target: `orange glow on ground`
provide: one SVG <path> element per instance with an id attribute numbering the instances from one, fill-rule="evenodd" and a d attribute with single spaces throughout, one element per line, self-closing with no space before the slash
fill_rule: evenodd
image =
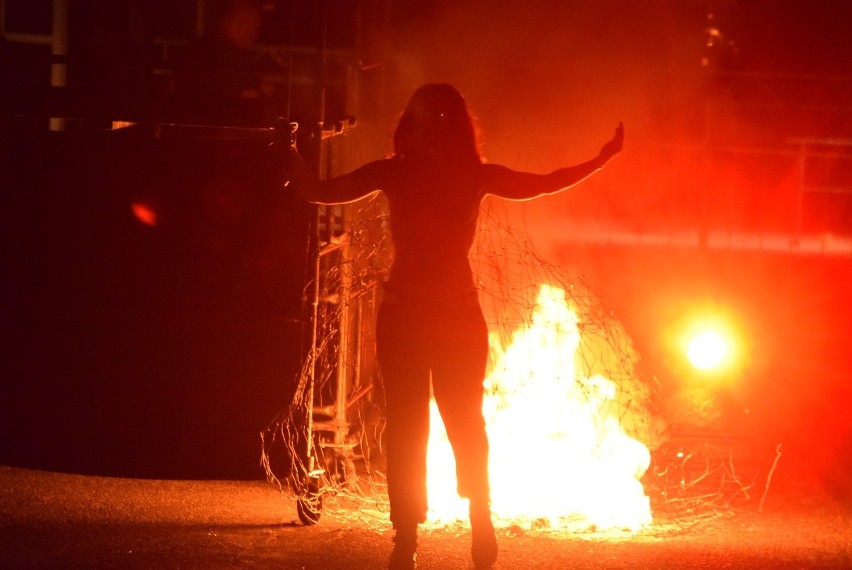
<path id="1" fill-rule="evenodd" d="M 485 381 L 486 399 L 483 406 L 490 442 L 490 468 L 493 510 L 498 523 L 540 525 L 556 528 L 637 529 L 651 522 L 650 504 L 639 479 L 648 467 L 651 455 L 645 445 L 627 435 L 608 405 L 616 398 L 618 388 L 614 382 L 600 375 L 585 377 L 578 373 L 575 365 L 580 339 L 577 315 L 568 307 L 564 290 L 544 285 L 540 290 L 530 324 L 515 331 L 509 345 L 493 359 L 492 370 Z M 436 407 L 433 401 L 428 465 L 429 471 L 430 522 L 440 522 L 467 519 L 467 504 L 457 496 L 452 452 Z"/>

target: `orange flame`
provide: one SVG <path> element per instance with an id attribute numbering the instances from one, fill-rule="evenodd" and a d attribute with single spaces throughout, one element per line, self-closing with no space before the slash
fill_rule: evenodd
<path id="1" fill-rule="evenodd" d="M 579 525 L 600 529 L 636 530 L 651 522 L 650 503 L 639 480 L 649 466 L 650 454 L 646 446 L 626 433 L 611 408 L 619 387 L 612 381 L 598 374 L 585 378 L 574 369 L 581 338 L 577 315 L 568 306 L 564 290 L 544 284 L 540 289 L 531 321 L 526 327 L 514 331 L 510 344 L 501 352 L 492 336 L 492 369 L 485 381 L 486 395 L 483 407 L 490 443 L 490 471 L 492 490 L 492 506 L 496 519 L 506 522 L 545 521 L 552 529 Z M 437 408 L 433 401 L 428 463 L 429 471 L 430 522 L 465 520 L 467 504 L 455 494 L 454 460 Z"/>

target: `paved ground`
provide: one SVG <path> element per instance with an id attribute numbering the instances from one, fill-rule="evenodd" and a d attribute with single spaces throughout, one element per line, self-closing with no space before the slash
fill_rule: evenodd
<path id="1" fill-rule="evenodd" d="M 0 568 L 176 568 L 383 569 L 391 546 L 391 534 L 382 514 L 354 513 L 340 506 L 326 509 L 319 524 L 307 528 L 298 522 L 292 497 L 283 496 L 264 482 L 236 481 L 169 481 L 91 477 L 0 467 Z M 537 531 L 498 530 L 501 553 L 496 569 L 605 568 L 852 568 L 852 513 L 838 502 L 806 494 L 794 499 L 773 497 L 762 513 L 748 512 L 716 517 L 692 524 L 657 524 L 633 536 L 612 537 L 586 533 L 556 536 Z M 419 568 L 428 569 L 470 568 L 467 535 L 463 528 L 445 528 L 422 533 Z"/>

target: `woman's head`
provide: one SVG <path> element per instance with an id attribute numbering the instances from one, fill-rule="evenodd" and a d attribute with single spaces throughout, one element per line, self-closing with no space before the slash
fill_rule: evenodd
<path id="1" fill-rule="evenodd" d="M 463 97 L 453 86 L 446 84 L 426 84 L 417 89 L 410 99 L 394 133 L 394 151 L 397 156 L 407 158 L 459 163 L 472 162 L 480 162 L 477 139 L 473 121 Z"/>

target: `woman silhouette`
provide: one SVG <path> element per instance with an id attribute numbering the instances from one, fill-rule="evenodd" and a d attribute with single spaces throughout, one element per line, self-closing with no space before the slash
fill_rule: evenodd
<path id="1" fill-rule="evenodd" d="M 497 544 L 491 518 L 488 467 L 488 443 L 482 411 L 483 387 L 488 349 L 487 328 L 480 308 L 468 256 L 474 237 L 481 201 L 487 194 L 511 200 L 526 200 L 568 189 L 603 167 L 622 148 L 623 126 L 619 123 L 614 136 L 592 160 L 543 175 L 517 171 L 498 165 L 481 162 L 474 127 L 464 98 L 452 85 L 427 83 L 413 94 L 394 132 L 394 157 L 369 163 L 345 175 L 320 181 L 293 149 L 288 156 L 290 180 L 309 202 L 324 204 L 351 203 L 380 190 L 387 196 L 394 259 L 377 318 L 376 342 L 379 368 L 385 391 L 387 423 L 387 477 L 391 520 L 396 533 L 389 568 L 415 567 L 417 527 L 427 516 L 426 468 L 430 391 L 434 396 L 455 455 L 459 495 L 469 499 L 473 562 L 480 568 L 491 567 L 497 559 Z"/>

